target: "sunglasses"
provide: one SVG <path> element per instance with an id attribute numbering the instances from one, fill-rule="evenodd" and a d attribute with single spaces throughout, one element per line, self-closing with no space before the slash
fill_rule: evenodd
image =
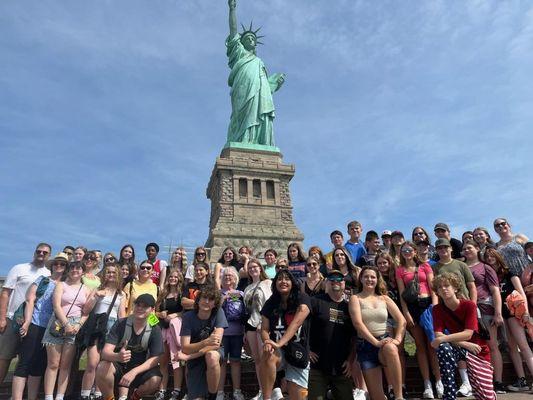
<path id="1" fill-rule="evenodd" d="M 341 282 L 345 279 L 342 277 L 338 276 L 334 276 L 332 277 L 328 277 L 327 280 L 333 282 Z"/>
<path id="2" fill-rule="evenodd" d="M 407 254 L 413 253 L 414 250 L 409 248 L 405 248 L 401 250 L 402 253 Z"/>
<path id="3" fill-rule="evenodd" d="M 62 266 L 66 267 L 67 263 L 65 262 L 64 262 L 59 261 L 55 262 L 51 265 L 56 266 Z"/>
<path id="4" fill-rule="evenodd" d="M 507 225 L 507 222 L 505 221 L 503 222 L 499 222 L 501 223 L 494 224 L 494 228 L 499 228 L 503 227 Z"/>
<path id="5" fill-rule="evenodd" d="M 206 256 L 206 253 L 204 252 L 200 252 L 195 254 L 197 256 Z"/>
<path id="6" fill-rule="evenodd" d="M 140 268 L 138 269 L 143 270 L 150 270 L 153 268 L 150 266 L 140 266 Z"/>
<path id="7" fill-rule="evenodd" d="M 314 262 L 309 263 L 305 264 L 309 267 L 310 266 L 318 266 L 318 263 Z"/>
<path id="8" fill-rule="evenodd" d="M 95 261 L 98 259 L 94 256 L 90 256 L 85 259 L 88 261 Z"/>
<path id="9" fill-rule="evenodd" d="M 414 235 L 417 236 L 422 236 L 426 234 L 423 232 L 415 232 Z"/>
<path id="10" fill-rule="evenodd" d="M 115 258 L 111 257 L 107 258 L 105 258 L 104 261 L 107 262 L 115 261 Z"/>
<path id="11" fill-rule="evenodd" d="M 49 254 L 49 252 L 48 251 L 40 250 L 36 250 L 35 253 L 45 255 Z"/>

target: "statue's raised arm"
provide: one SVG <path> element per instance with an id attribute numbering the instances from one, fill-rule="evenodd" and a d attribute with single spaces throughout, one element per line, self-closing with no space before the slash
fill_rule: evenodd
<path id="1" fill-rule="evenodd" d="M 230 37 L 233 37 L 236 33 L 237 35 L 237 29 L 236 7 L 236 0 L 228 0 L 229 12 L 229 23 Z"/>
<path id="2" fill-rule="evenodd" d="M 257 34 L 260 29 L 253 29 L 252 24 L 247 28 L 243 26 L 243 30 L 240 34 L 237 29 L 236 0 L 228 0 L 229 12 L 229 35 L 226 42 L 227 49 L 228 65 L 231 70 L 228 80 L 228 84 L 231 88 L 231 98 L 232 112 L 228 131 L 226 147 L 256 148 L 269 151 L 280 151 L 275 147 L 273 134 L 274 106 L 272 93 L 276 91 L 283 85 L 285 78 L 284 74 L 274 74 L 269 76 L 263 62 L 256 54 L 256 48 L 261 37 Z"/>

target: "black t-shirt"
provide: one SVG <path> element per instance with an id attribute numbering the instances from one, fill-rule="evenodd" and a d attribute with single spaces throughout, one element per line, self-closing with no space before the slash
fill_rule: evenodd
<path id="1" fill-rule="evenodd" d="M 198 318 L 198 314 L 194 311 L 188 312 L 183 315 L 181 331 L 179 336 L 190 336 L 190 343 L 197 343 L 208 338 L 215 329 L 216 328 L 227 328 L 228 324 L 223 310 L 220 307 L 211 317 L 205 320 Z M 195 359 L 186 362 L 194 364 L 198 362 L 203 362 L 203 357 Z"/>
<path id="2" fill-rule="evenodd" d="M 285 333 L 287 328 L 292 321 L 296 313 L 296 309 L 303 304 L 307 306 L 311 311 L 311 305 L 309 296 L 307 294 L 299 292 L 297 303 L 298 305 L 294 311 L 288 312 L 282 309 L 279 303 L 276 304 L 275 300 L 272 296 L 266 301 L 261 311 L 261 315 L 265 317 L 269 320 L 270 334 L 270 339 L 276 342 L 280 340 Z M 309 350 L 309 332 L 311 315 L 309 314 L 302 325 L 298 330 L 291 340 L 300 343 Z"/>
<path id="3" fill-rule="evenodd" d="M 319 356 L 317 364 L 312 363 L 311 368 L 318 369 L 327 374 L 336 375 L 340 375 L 343 373 L 342 364 L 348 359 L 353 338 L 356 334 L 349 313 L 348 301 L 344 300 L 338 303 L 332 300 L 328 294 L 324 293 L 311 298 L 311 307 L 310 349 Z"/>
<path id="4" fill-rule="evenodd" d="M 181 295 L 175 297 L 168 297 L 163 300 L 159 308 L 160 311 L 167 311 L 167 314 L 181 313 L 183 310 L 181 303 Z M 166 321 L 160 318 L 160 326 L 163 328 L 168 328 L 170 324 Z"/>
<path id="5" fill-rule="evenodd" d="M 140 365 L 145 362 L 147 358 L 160 355 L 164 352 L 161 331 L 158 325 L 152 327 L 148 343 L 148 346 L 146 350 L 142 350 L 141 343 L 145 329 L 138 336 L 132 326 L 132 333 L 130 338 L 128 341 L 127 349 L 131 350 L 131 358 L 129 362 L 125 364 L 126 371 L 128 371 L 135 367 Z M 115 323 L 106 337 L 106 342 L 116 346 L 119 345 L 124 335 L 127 321 L 127 318 L 122 318 Z"/>

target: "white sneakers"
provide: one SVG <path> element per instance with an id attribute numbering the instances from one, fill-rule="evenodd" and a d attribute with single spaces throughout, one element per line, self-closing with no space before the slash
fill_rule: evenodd
<path id="1" fill-rule="evenodd" d="M 457 395 L 458 395 L 462 397 L 467 397 L 472 396 L 472 389 L 470 384 L 469 383 L 463 382 L 460 387 L 458 391 L 457 390 Z"/>
<path id="2" fill-rule="evenodd" d="M 259 390 L 258 394 L 251 399 L 252 400 L 262 400 L 263 398 L 262 392 L 263 391 Z"/>
<path id="3" fill-rule="evenodd" d="M 280 388 L 278 387 L 279 388 L 274 388 L 272 394 L 271 399 L 274 400 L 279 400 L 283 399 L 283 394 Z"/>
<path id="4" fill-rule="evenodd" d="M 353 400 L 366 400 L 366 393 L 364 390 L 357 388 L 356 387 L 353 391 Z"/>
<path id="5" fill-rule="evenodd" d="M 422 395 L 422 398 L 425 399 L 434 399 L 434 396 L 433 391 L 431 387 L 427 387 L 424 391 Z"/>
<path id="6" fill-rule="evenodd" d="M 441 380 L 437 380 L 435 385 L 437 394 L 437 398 L 442 398 L 444 393 L 444 388 Z"/>

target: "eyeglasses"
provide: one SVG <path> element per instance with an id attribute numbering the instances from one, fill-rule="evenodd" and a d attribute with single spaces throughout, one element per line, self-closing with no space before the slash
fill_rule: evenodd
<path id="1" fill-rule="evenodd" d="M 494 224 L 494 228 L 497 229 L 497 228 L 501 228 L 507 225 L 507 222 L 505 221 L 502 222 Z"/>
<path id="2" fill-rule="evenodd" d="M 337 276 L 331 276 L 333 277 L 328 277 L 327 280 L 333 282 L 341 282 L 345 279 L 343 277 Z"/>
<path id="3" fill-rule="evenodd" d="M 65 254 L 69 255 L 73 255 L 73 252 L 69 251 L 64 251 Z"/>
<path id="4" fill-rule="evenodd" d="M 415 232 L 414 235 L 417 236 L 422 236 L 426 234 L 423 232 Z"/>
<path id="5" fill-rule="evenodd" d="M 150 266 L 140 266 L 140 268 L 138 269 L 143 270 L 150 270 L 153 268 Z"/>
<path id="6" fill-rule="evenodd" d="M 314 262 L 309 263 L 305 264 L 309 267 L 310 266 L 318 266 L 318 263 Z"/>
<path id="7" fill-rule="evenodd" d="M 414 252 L 414 250 L 410 248 L 405 248 L 400 251 L 405 254 L 409 254 Z"/>
<path id="8" fill-rule="evenodd" d="M 45 255 L 49 254 L 49 251 L 40 250 L 36 250 L 35 253 L 43 255 Z"/>

